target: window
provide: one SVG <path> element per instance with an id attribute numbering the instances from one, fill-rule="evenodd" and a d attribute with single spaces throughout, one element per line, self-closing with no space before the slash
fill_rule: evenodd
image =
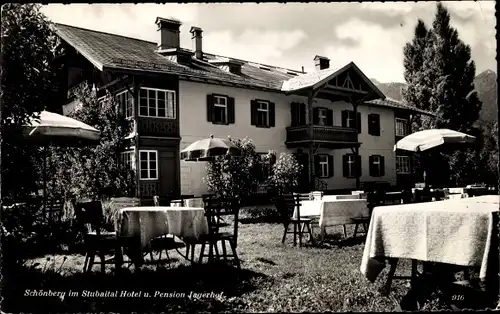
<path id="1" fill-rule="evenodd" d="M 368 133 L 371 135 L 376 136 L 380 136 L 380 115 L 378 114 L 369 114 L 368 117 Z"/>
<path id="2" fill-rule="evenodd" d="M 131 170 L 135 170 L 136 168 L 135 159 L 135 155 L 134 151 L 125 151 L 127 152 L 122 152 L 120 158 L 121 156 L 121 163 L 126 169 Z"/>
<path id="3" fill-rule="evenodd" d="M 235 122 L 234 102 L 234 98 L 223 95 L 209 94 L 207 97 L 207 121 L 211 122 L 214 124 L 230 124 Z"/>
<path id="4" fill-rule="evenodd" d="M 318 111 L 318 125 L 326 125 L 327 123 L 327 114 L 326 109 L 322 108 L 319 108 Z"/>
<path id="5" fill-rule="evenodd" d="M 153 150 L 139 150 L 140 179 L 143 180 L 158 180 L 158 156 L 157 151 Z"/>
<path id="6" fill-rule="evenodd" d="M 395 124 L 396 128 L 395 133 L 396 131 L 396 136 L 404 136 L 408 135 L 408 122 L 406 119 L 396 118 L 396 120 Z"/>
<path id="7" fill-rule="evenodd" d="M 119 93 L 115 95 L 115 101 L 120 105 L 120 109 L 124 112 L 126 118 L 133 118 L 134 116 L 133 95 L 127 90 Z"/>
<path id="8" fill-rule="evenodd" d="M 296 126 L 305 125 L 306 123 L 306 106 L 304 103 L 300 103 L 292 102 L 291 105 L 291 126 Z"/>
<path id="9" fill-rule="evenodd" d="M 157 89 L 141 87 L 140 89 L 139 106 L 139 115 L 146 117 L 156 117 L 161 118 L 176 119 L 175 110 L 175 92 L 166 90 Z"/>
<path id="10" fill-rule="evenodd" d="M 326 178 L 333 177 L 333 156 L 326 154 L 318 154 L 314 156 L 315 170 L 316 175 L 321 178 Z"/>
<path id="11" fill-rule="evenodd" d="M 357 155 L 358 156 L 351 154 L 345 154 L 347 155 L 343 155 L 343 173 L 344 177 L 353 178 L 357 176 L 361 176 L 361 156 Z"/>
<path id="12" fill-rule="evenodd" d="M 342 127 L 349 128 L 353 128 L 356 126 L 358 133 L 361 133 L 361 115 L 358 111 L 356 116 L 355 118 L 354 111 L 350 110 L 343 110 L 342 113 Z"/>
<path id="13" fill-rule="evenodd" d="M 381 177 L 385 175 L 385 167 L 384 156 L 376 155 L 371 155 L 369 158 L 369 168 L 370 176 L 375 177 Z"/>
<path id="14" fill-rule="evenodd" d="M 408 174 L 411 172 L 410 165 L 410 160 L 409 156 L 396 156 L 396 172 L 399 174 Z"/>
<path id="15" fill-rule="evenodd" d="M 222 123 L 226 123 L 227 121 L 227 99 L 226 97 L 218 96 L 214 96 L 214 113 L 216 120 Z"/>
<path id="16" fill-rule="evenodd" d="M 271 102 L 264 100 L 251 100 L 251 125 L 254 125 L 258 127 L 275 127 L 275 104 Z"/>

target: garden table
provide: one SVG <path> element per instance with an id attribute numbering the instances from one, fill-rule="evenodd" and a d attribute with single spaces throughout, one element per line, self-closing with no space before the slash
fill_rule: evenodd
<path id="1" fill-rule="evenodd" d="M 301 201 L 302 204 L 300 208 L 300 217 L 319 217 L 319 224 L 321 232 L 321 240 L 324 240 L 325 231 L 326 227 L 350 224 L 355 223 L 352 219 L 362 217 L 369 217 L 369 212 L 366 199 L 344 199 L 340 200 L 319 200 Z M 296 209 L 293 217 L 297 216 Z"/>
<path id="2" fill-rule="evenodd" d="M 151 240 L 157 237 L 168 234 L 176 236 L 182 239 L 198 239 L 202 236 L 208 234 L 208 226 L 204 209 L 196 207 L 170 207 L 159 206 L 155 207 L 133 207 L 123 208 L 118 211 L 115 220 L 115 225 L 118 236 L 137 238 L 138 247 L 132 249 L 136 252 L 140 250 L 141 254 L 133 254 L 135 258 L 142 258 L 142 252 L 148 245 Z M 136 261 L 139 264 L 143 261 Z"/>
<path id="3" fill-rule="evenodd" d="M 421 203 L 376 207 L 373 212 L 367 236 L 360 271 L 373 283 L 385 266 L 384 260 L 390 258 L 403 258 L 428 262 L 480 267 L 480 278 L 484 279 L 494 266 L 492 259 L 496 255 L 494 227 L 494 213 L 499 211 L 499 196 L 495 195 Z"/>

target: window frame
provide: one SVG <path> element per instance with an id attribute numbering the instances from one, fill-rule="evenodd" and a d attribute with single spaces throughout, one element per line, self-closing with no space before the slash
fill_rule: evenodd
<path id="1" fill-rule="evenodd" d="M 136 166 L 135 151 L 133 150 L 130 150 L 122 152 L 120 154 L 121 161 L 120 159 L 121 164 L 128 170 L 133 171 L 137 170 L 136 169 Z M 127 162 L 129 162 L 129 165 L 127 165 Z"/>
<path id="2" fill-rule="evenodd" d="M 257 106 L 256 110 L 257 110 L 256 114 L 257 114 L 256 118 L 257 122 L 256 126 L 258 126 L 269 127 L 270 123 L 269 124 L 270 116 L 270 103 L 269 101 L 256 99 Z M 264 121 L 259 121 L 260 117 L 260 113 L 265 113 L 265 119 L 266 119 L 265 123 L 260 123 Z M 265 105 L 266 108 L 261 108 L 261 105 Z"/>
<path id="3" fill-rule="evenodd" d="M 401 137 L 403 137 L 409 135 L 408 124 L 408 119 L 400 118 L 396 117 L 395 120 L 395 135 Z M 403 123 L 404 127 L 404 131 L 402 132 L 405 134 L 398 134 L 398 122 Z"/>
<path id="4" fill-rule="evenodd" d="M 381 164 L 381 160 L 380 155 L 371 155 L 370 157 L 374 158 L 373 159 L 373 161 L 370 166 L 371 167 L 375 165 L 377 165 L 377 168 L 376 175 L 371 175 L 374 177 L 381 177 L 381 169 L 382 171 Z"/>
<path id="5" fill-rule="evenodd" d="M 319 158 L 318 162 L 321 173 L 319 174 L 319 178 L 328 178 L 329 176 L 330 171 L 329 167 L 328 156 L 330 155 L 324 154 L 318 154 Z M 326 170 L 326 174 L 325 172 Z"/>
<path id="6" fill-rule="evenodd" d="M 229 119 L 228 112 L 229 114 L 228 107 L 228 96 L 213 94 L 212 93 L 213 100 L 211 105 L 213 106 L 212 110 L 214 111 L 213 116 L 217 119 L 213 119 L 212 123 L 217 124 L 228 124 Z M 224 121 L 219 121 L 217 116 L 215 113 L 215 107 L 224 108 Z M 224 104 L 217 103 L 219 99 L 224 99 Z"/>
<path id="7" fill-rule="evenodd" d="M 326 126 L 327 125 L 328 117 L 328 112 L 326 108 L 322 108 L 318 107 L 318 121 L 318 125 L 322 126 Z M 321 123 L 321 119 L 323 119 L 323 123 Z"/>
<path id="8" fill-rule="evenodd" d="M 125 118 L 128 119 L 133 119 L 134 117 L 134 98 L 130 91 L 127 89 L 115 94 L 114 97 L 115 101 L 121 106 L 122 104 L 117 98 L 122 95 L 125 94 L 129 94 L 129 97 L 131 98 L 125 98 L 125 101 L 123 109 L 124 109 Z M 128 105 L 128 99 L 131 99 L 131 104 L 130 102 L 131 107 L 129 108 Z M 129 116 L 128 113 L 128 109 L 132 109 L 131 110 L 131 114 Z"/>
<path id="9" fill-rule="evenodd" d="M 350 125 L 349 121 L 352 121 L 353 125 L 356 118 L 357 120 L 357 117 L 355 115 L 353 110 L 344 110 L 347 112 L 346 117 L 346 127 L 349 128 L 354 128 L 357 126 Z M 351 116 L 354 116 L 354 118 L 351 118 Z"/>
<path id="10" fill-rule="evenodd" d="M 348 172 L 347 177 L 350 178 L 355 178 L 356 176 L 356 155 L 352 154 L 347 154 L 348 158 L 347 157 Z M 348 166 L 351 165 L 351 167 Z"/>
<path id="11" fill-rule="evenodd" d="M 399 174 L 411 174 L 411 169 L 410 156 L 400 155 L 396 155 L 396 173 Z M 401 169 L 401 165 L 405 163 L 401 163 L 401 160 L 406 160 L 406 165 L 408 166 L 408 170 L 406 171 L 402 171 L 399 169 Z M 400 166 L 400 167 L 398 167 L 398 163 Z"/>
<path id="12" fill-rule="evenodd" d="M 156 150 L 139 150 L 139 179 L 143 181 L 159 180 L 159 160 L 158 151 Z M 141 153 L 147 153 L 147 169 L 148 177 L 143 179 L 142 174 L 142 164 Z M 150 177 L 151 173 L 150 162 L 151 162 L 150 155 L 151 153 L 155 153 L 155 163 L 156 177 Z"/>
<path id="13" fill-rule="evenodd" d="M 138 104 L 138 117 L 155 118 L 166 119 L 171 120 L 175 120 L 177 116 L 176 107 L 176 91 L 172 90 L 155 88 L 147 87 L 140 87 L 139 91 Z M 165 92 L 165 116 L 158 116 L 158 92 Z M 156 116 L 149 115 L 149 100 L 151 99 L 149 96 L 150 91 L 155 91 L 155 102 Z M 172 94 L 172 117 L 168 116 L 169 112 L 168 108 L 169 104 L 168 100 L 169 100 L 168 94 Z M 144 90 L 147 92 L 146 105 L 141 104 L 143 97 L 141 97 L 141 91 Z M 141 114 L 141 108 L 146 108 L 147 112 L 147 115 Z"/>

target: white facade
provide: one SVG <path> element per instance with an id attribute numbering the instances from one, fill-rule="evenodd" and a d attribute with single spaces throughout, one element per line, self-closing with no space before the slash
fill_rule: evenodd
<path id="1" fill-rule="evenodd" d="M 181 150 L 193 142 L 211 136 L 218 137 L 251 138 L 258 152 L 266 152 L 271 149 L 279 153 L 284 152 L 295 153 L 296 149 L 291 150 L 286 148 L 286 127 L 290 126 L 291 122 L 290 103 L 295 102 L 307 102 L 306 98 L 298 96 L 288 96 L 281 93 L 277 93 L 192 82 L 180 80 L 179 85 L 179 120 L 181 141 L 180 146 Z M 396 184 L 396 163 L 393 148 L 395 143 L 394 112 L 390 108 L 370 107 L 362 105 L 357 108 L 361 115 L 362 131 L 359 135 L 359 141 L 362 143 L 359 152 L 362 159 L 362 175 L 359 181 L 387 181 L 392 184 Z M 223 94 L 235 99 L 235 123 L 227 125 L 217 125 L 207 121 L 207 94 Z M 187 162 L 181 161 L 180 176 L 181 193 L 198 195 L 209 192 L 202 178 L 206 175 L 204 162 Z M 332 155 L 334 159 L 334 177 L 322 179 L 328 184 L 328 189 L 344 189 L 355 188 L 356 179 L 344 177 L 342 171 L 342 155 L 351 153 L 350 149 L 327 150 L 319 148 L 317 152 Z M 264 99 L 275 103 L 275 127 L 267 128 L 261 128 L 251 125 L 251 111 L 250 102 L 255 99 Z M 352 110 L 352 105 L 344 102 L 332 102 L 328 100 L 316 99 L 314 105 L 334 109 L 334 126 L 341 126 L 341 110 Z M 369 177 L 369 155 L 381 155 L 385 157 L 385 175 L 381 177 Z M 376 113 L 380 115 L 380 136 L 375 136 L 368 134 L 368 113 Z"/>

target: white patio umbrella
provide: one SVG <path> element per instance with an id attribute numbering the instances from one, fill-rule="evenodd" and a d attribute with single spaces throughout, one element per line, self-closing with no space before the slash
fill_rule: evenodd
<path id="1" fill-rule="evenodd" d="M 97 144 L 99 142 L 101 133 L 100 131 L 78 120 L 48 111 L 41 111 L 38 118 L 33 118 L 28 124 L 23 127 L 23 134 L 31 141 L 43 145 L 44 150 L 43 179 L 44 209 L 46 205 L 46 146 L 53 144 L 57 146 L 64 146 L 73 147 Z"/>
<path id="2" fill-rule="evenodd" d="M 231 142 L 229 138 L 225 139 L 219 138 L 215 138 L 212 134 L 209 138 L 196 141 L 181 151 L 181 159 L 185 161 L 205 161 L 210 160 L 214 157 L 219 156 L 223 156 L 227 155 L 232 156 L 242 156 L 242 151 L 238 147 Z"/>
<path id="3" fill-rule="evenodd" d="M 431 129 L 427 130 L 416 132 L 409 135 L 398 141 L 394 146 L 394 152 L 398 149 L 416 152 L 425 151 L 442 145 L 459 144 L 471 144 L 476 141 L 476 137 L 463 133 L 447 129 Z"/>

